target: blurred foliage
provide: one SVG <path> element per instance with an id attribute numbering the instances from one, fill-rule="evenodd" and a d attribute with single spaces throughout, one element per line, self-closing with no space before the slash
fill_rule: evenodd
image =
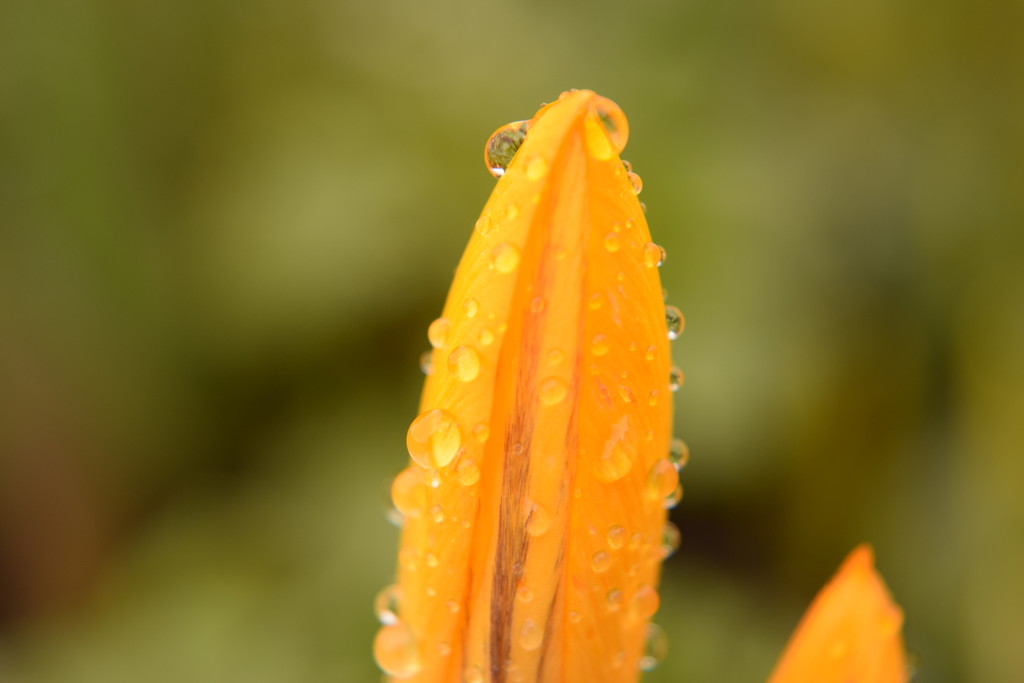
<path id="1" fill-rule="evenodd" d="M 480 160 L 487 134 L 571 87 L 590 87 L 620 103 L 632 122 L 627 156 L 643 177 L 652 230 L 670 254 L 662 277 L 689 325 L 675 349 L 688 381 L 678 398 L 678 431 L 693 448 L 684 503 L 672 514 L 683 530 L 683 549 L 666 564 L 661 622 L 672 638 L 672 652 L 648 681 L 762 681 L 810 598 L 858 541 L 874 543 L 881 571 L 907 614 L 906 635 L 925 682 L 1024 680 L 1024 245 L 1024 9 L 1013 2 L 711 2 L 298 2 L 16 0 L 0 4 L 0 678 L 4 683 L 374 681 L 372 596 L 393 572 L 396 533 L 383 519 L 385 480 L 405 463 L 403 432 L 415 410 L 426 325 L 439 309 L 461 248 L 493 182 Z"/>

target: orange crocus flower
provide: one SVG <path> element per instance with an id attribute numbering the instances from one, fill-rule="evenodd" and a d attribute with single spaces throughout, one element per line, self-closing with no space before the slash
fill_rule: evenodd
<path id="1" fill-rule="evenodd" d="M 681 441 L 671 439 L 672 394 L 683 378 L 670 364 L 669 342 L 683 327 L 680 311 L 664 304 L 658 271 L 665 252 L 652 242 L 639 200 L 640 180 L 620 158 L 629 124 L 616 104 L 589 91 L 570 91 L 526 121 L 503 126 L 488 142 L 485 161 L 500 179 L 476 226 L 458 269 L 441 317 L 430 324 L 428 372 L 419 413 L 407 432 L 411 464 L 393 480 L 392 500 L 403 521 L 397 583 L 379 594 L 376 609 L 383 624 L 374 642 L 374 657 L 390 679 L 420 683 L 630 683 L 654 663 L 658 629 L 648 622 L 659 606 L 657 587 L 660 562 L 678 544 L 678 533 L 665 514 L 682 496 L 677 474 L 688 453 Z M 811 607 L 771 679 L 771 683 L 906 680 L 899 613 L 873 569 L 869 549 L 857 549 Z"/>
<path id="2" fill-rule="evenodd" d="M 638 679 L 649 619 L 658 609 L 657 581 L 665 544 L 666 512 L 681 496 L 676 466 L 670 458 L 672 391 L 682 379 L 671 371 L 669 341 L 683 323 L 676 309 L 664 306 L 658 268 L 665 254 L 651 239 L 638 197 L 639 179 L 618 156 L 627 140 L 627 120 L 616 104 L 589 91 L 570 91 L 542 109 L 529 121 L 504 126 L 487 144 L 487 162 L 499 179 L 458 267 L 443 313 L 427 331 L 433 349 L 419 414 L 408 430 L 407 443 L 413 463 L 393 481 L 392 500 L 404 519 L 397 582 L 379 597 L 378 612 L 384 623 L 375 640 L 375 660 L 392 679 L 429 683 L 591 682 L 624 683 Z"/>
<path id="3" fill-rule="evenodd" d="M 873 567 L 873 554 L 869 546 L 861 545 L 850 554 L 830 583 L 823 588 L 802 619 L 768 682 L 771 683 L 898 683 L 908 680 L 909 674 L 901 631 L 903 612 L 893 601 L 885 585 Z"/>

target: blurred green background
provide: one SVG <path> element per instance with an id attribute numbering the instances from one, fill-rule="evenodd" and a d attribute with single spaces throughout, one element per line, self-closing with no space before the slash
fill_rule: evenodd
<path id="1" fill-rule="evenodd" d="M 674 350 L 688 382 L 678 396 L 677 431 L 693 448 L 684 501 L 672 514 L 684 533 L 682 549 L 666 563 L 661 622 L 670 635 L 672 652 L 647 682 L 763 681 L 805 606 L 855 543 L 873 542 L 881 571 L 907 614 L 905 637 L 925 682 L 1024 680 L 1024 10 L 1012 1 L 881 2 L 470 2 L 13 0 L 0 4 L 0 680 L 5 683 L 378 681 L 370 653 L 373 595 L 392 575 L 397 531 L 384 520 L 386 481 L 405 464 L 404 431 L 415 412 L 427 323 L 439 312 L 455 263 L 494 182 L 482 165 L 482 146 L 493 128 L 532 113 L 567 87 L 592 88 L 621 104 L 633 128 L 626 156 L 643 177 L 651 231 L 669 250 L 662 277 L 689 326 Z"/>

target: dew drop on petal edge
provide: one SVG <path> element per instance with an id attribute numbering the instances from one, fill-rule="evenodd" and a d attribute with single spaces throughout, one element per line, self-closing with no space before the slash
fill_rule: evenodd
<path id="1" fill-rule="evenodd" d="M 421 467 L 435 469 L 448 465 L 454 458 L 462 444 L 461 430 L 456 419 L 449 412 L 439 409 L 424 411 L 412 422 L 407 434 L 407 445 L 411 458 Z"/>
<path id="2" fill-rule="evenodd" d="M 663 247 L 653 242 L 650 242 L 645 245 L 643 252 L 643 260 L 646 267 L 650 268 L 654 268 L 662 266 L 666 257 L 666 253 Z"/>
<path id="3" fill-rule="evenodd" d="M 668 647 L 667 637 L 661 627 L 653 623 L 649 623 L 646 628 L 644 644 L 641 658 L 638 663 L 638 668 L 643 671 L 650 671 L 656 668 L 659 663 L 663 660 L 667 653 Z"/>
<path id="4" fill-rule="evenodd" d="M 665 314 L 668 333 L 668 338 L 675 341 L 682 332 L 684 327 L 684 318 L 682 313 L 677 307 L 669 305 L 665 310 Z"/>
<path id="5" fill-rule="evenodd" d="M 485 145 L 485 164 L 488 170 L 494 177 L 499 178 L 504 174 L 525 139 L 529 125 L 527 121 L 516 121 L 503 126 L 493 133 Z"/>
<path id="6" fill-rule="evenodd" d="M 387 674 L 397 679 L 408 678 L 417 674 L 421 668 L 421 663 L 414 636 L 408 626 L 399 621 L 383 626 L 377 633 L 374 643 L 374 657 L 378 665 Z"/>

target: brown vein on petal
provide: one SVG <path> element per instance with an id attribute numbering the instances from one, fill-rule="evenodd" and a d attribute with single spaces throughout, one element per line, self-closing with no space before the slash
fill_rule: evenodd
<path id="1" fill-rule="evenodd" d="M 543 314 L 526 311 L 520 354 L 521 363 L 517 375 L 514 409 L 504 440 L 504 457 L 494 575 L 492 579 L 490 665 L 493 683 L 502 683 L 506 680 L 504 664 L 510 658 L 512 641 L 512 625 L 516 585 L 524 567 L 529 544 L 523 510 L 529 476 L 530 446 L 535 420 L 535 381 L 538 352 L 536 334 Z"/>

